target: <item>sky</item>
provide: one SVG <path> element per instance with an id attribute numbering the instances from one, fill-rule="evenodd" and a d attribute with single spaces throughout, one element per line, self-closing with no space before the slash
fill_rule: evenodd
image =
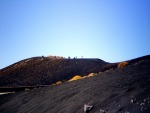
<path id="1" fill-rule="evenodd" d="M 27 58 L 38 56 L 47 56 L 51 55 L 58 56 L 62 56 L 68 58 L 69 55 L 72 58 L 76 56 L 80 59 L 82 55 L 84 59 L 85 58 L 99 58 L 108 62 L 115 62 L 127 60 L 150 54 L 150 0 L 0 0 L 0 69 L 1 69 L 14 63 Z"/>

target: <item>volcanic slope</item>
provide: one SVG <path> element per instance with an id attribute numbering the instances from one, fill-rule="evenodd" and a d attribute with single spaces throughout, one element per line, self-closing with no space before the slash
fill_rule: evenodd
<path id="1" fill-rule="evenodd" d="M 110 64 L 100 59 L 66 59 L 54 57 L 34 57 L 32 58 L 26 59 L 9 66 L 5 68 L 0 70 L 0 87 L 8 87 L 29 86 L 48 85 L 52 84 L 58 81 L 64 81 L 68 80 L 74 76 L 76 75 L 80 75 L 82 76 L 87 75 L 90 73 L 94 73 L 98 72 L 102 70 L 106 64 Z"/>
<path id="2" fill-rule="evenodd" d="M 0 96 L 0 112 L 3 113 L 83 113 L 84 104 L 89 104 L 95 107 L 88 113 L 100 113 L 103 109 L 107 113 L 150 113 L 150 58 L 143 59 L 137 60 L 133 63 L 133 62 L 122 68 L 116 68 L 108 70 L 104 72 L 91 77 L 75 81 L 69 82 L 65 82 L 61 84 L 38 88 L 39 89 L 34 89 L 27 91 L 18 92 L 13 94 L 3 95 Z"/>

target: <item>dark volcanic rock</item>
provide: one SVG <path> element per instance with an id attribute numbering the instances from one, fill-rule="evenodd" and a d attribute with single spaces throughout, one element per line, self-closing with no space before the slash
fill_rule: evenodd
<path id="1" fill-rule="evenodd" d="M 5 95 L 0 95 L 0 112 L 3 113 L 83 113 L 84 104 L 88 104 L 89 103 L 94 106 L 90 113 L 100 113 L 100 110 L 104 110 L 107 113 L 150 113 L 150 58 L 139 60 L 135 62 L 126 66 L 126 67 L 118 69 L 119 68 L 112 69 L 104 72 L 98 75 L 80 80 L 71 82 L 66 82 L 62 84 L 53 86 L 44 87 L 27 91 L 24 91 L 13 94 Z"/>
<path id="2" fill-rule="evenodd" d="M 29 59 L 23 60 L 12 65 L 1 70 L 0 71 L 0 87 L 4 87 L 9 86 L 9 87 L 26 86 L 48 85 L 52 84 L 58 81 L 64 81 L 69 79 L 76 75 L 82 75 L 80 76 L 86 75 L 93 72 L 98 72 L 102 70 L 103 68 L 107 63 L 99 59 L 62 59 L 43 57 L 35 57 Z"/>

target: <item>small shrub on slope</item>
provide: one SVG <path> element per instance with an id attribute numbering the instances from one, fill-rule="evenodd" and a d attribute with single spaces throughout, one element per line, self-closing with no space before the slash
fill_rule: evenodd
<path id="1" fill-rule="evenodd" d="M 63 83 L 60 81 L 59 81 L 55 83 L 56 85 L 61 84 Z"/>
<path id="2" fill-rule="evenodd" d="M 95 73 L 91 73 L 87 76 L 90 77 L 95 76 Z"/>
<path id="3" fill-rule="evenodd" d="M 83 76 L 82 79 L 87 78 L 89 77 L 87 76 Z"/>
<path id="4" fill-rule="evenodd" d="M 72 81 L 82 79 L 82 77 L 78 75 L 75 76 L 71 79 L 68 81 Z"/>
<path id="5" fill-rule="evenodd" d="M 128 66 L 128 62 L 122 62 L 118 64 L 118 68 L 121 68 L 126 66 L 127 64 Z"/>

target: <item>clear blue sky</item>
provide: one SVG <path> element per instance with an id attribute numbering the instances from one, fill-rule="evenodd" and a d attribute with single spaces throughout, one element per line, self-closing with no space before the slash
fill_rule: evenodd
<path id="1" fill-rule="evenodd" d="M 54 55 L 67 57 L 69 56 L 73 57 L 75 56 L 80 57 L 82 56 L 88 58 L 99 58 L 109 62 L 114 62 L 126 60 L 150 54 L 150 0 L 0 0 L 0 68 L 3 68 L 14 63 L 23 59 L 32 57 L 37 56 L 43 56 Z"/>

